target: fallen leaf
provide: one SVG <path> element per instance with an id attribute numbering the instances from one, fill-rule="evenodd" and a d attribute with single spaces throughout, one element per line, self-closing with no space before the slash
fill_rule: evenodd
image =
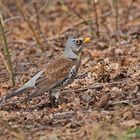
<path id="1" fill-rule="evenodd" d="M 98 101 L 97 107 L 101 108 L 106 107 L 109 101 L 110 97 L 110 93 L 106 93 L 108 94 L 103 95 L 99 102 Z"/>

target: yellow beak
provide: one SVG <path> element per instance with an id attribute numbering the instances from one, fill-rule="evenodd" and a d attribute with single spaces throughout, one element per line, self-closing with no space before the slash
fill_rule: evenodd
<path id="1" fill-rule="evenodd" d="M 89 43 L 91 40 L 91 38 L 84 38 L 83 41 L 83 43 Z"/>

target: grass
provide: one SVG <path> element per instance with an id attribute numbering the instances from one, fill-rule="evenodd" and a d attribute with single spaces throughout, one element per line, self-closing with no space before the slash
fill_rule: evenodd
<path id="1" fill-rule="evenodd" d="M 8 69 L 10 77 L 10 78 L 12 82 L 12 86 L 16 85 L 15 84 L 14 75 L 13 66 L 11 58 L 10 52 L 7 41 L 6 36 L 4 30 L 4 26 L 3 22 L 2 15 L 0 15 L 0 29 L 2 36 L 2 42 L 3 46 L 4 54 L 6 58 L 8 67 L 9 71 Z"/>

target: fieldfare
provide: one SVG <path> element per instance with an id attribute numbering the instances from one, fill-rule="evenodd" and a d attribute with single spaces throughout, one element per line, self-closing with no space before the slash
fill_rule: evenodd
<path id="1" fill-rule="evenodd" d="M 76 39 L 72 37 L 69 37 L 65 45 L 65 47 L 63 56 L 57 58 L 53 61 L 51 62 L 42 69 L 26 83 L 21 87 L 16 90 L 13 91 L 9 94 L 3 97 L 3 98 L 0 102 L 1 105 L 0 106 L 7 100 L 15 96 L 20 94 L 24 91 L 28 90 L 29 89 L 35 89 L 35 91 L 33 93 L 23 100 L 24 101 L 28 101 L 34 98 L 35 97 L 42 95 L 44 92 L 48 92 L 49 94 L 50 99 L 53 105 L 55 106 L 55 102 L 58 101 L 59 96 L 60 95 L 56 93 L 59 93 L 60 89 L 61 89 L 69 84 L 74 81 L 78 72 L 79 67 L 81 62 L 81 53 L 83 48 L 83 44 L 89 42 L 90 40 L 90 38 L 83 38 L 85 39 L 80 38 Z"/>

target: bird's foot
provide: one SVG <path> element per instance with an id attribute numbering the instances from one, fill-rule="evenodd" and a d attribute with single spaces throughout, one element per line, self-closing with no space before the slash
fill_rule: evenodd
<path id="1" fill-rule="evenodd" d="M 50 96 L 49 101 L 50 99 L 50 107 L 58 107 L 58 106 L 60 103 L 59 95 L 61 95 L 59 93 L 55 93 L 55 94 Z"/>
<path id="2" fill-rule="evenodd" d="M 49 106 L 53 108 L 54 107 L 58 107 L 58 103 L 55 97 L 54 96 L 50 97 L 50 99 Z"/>

